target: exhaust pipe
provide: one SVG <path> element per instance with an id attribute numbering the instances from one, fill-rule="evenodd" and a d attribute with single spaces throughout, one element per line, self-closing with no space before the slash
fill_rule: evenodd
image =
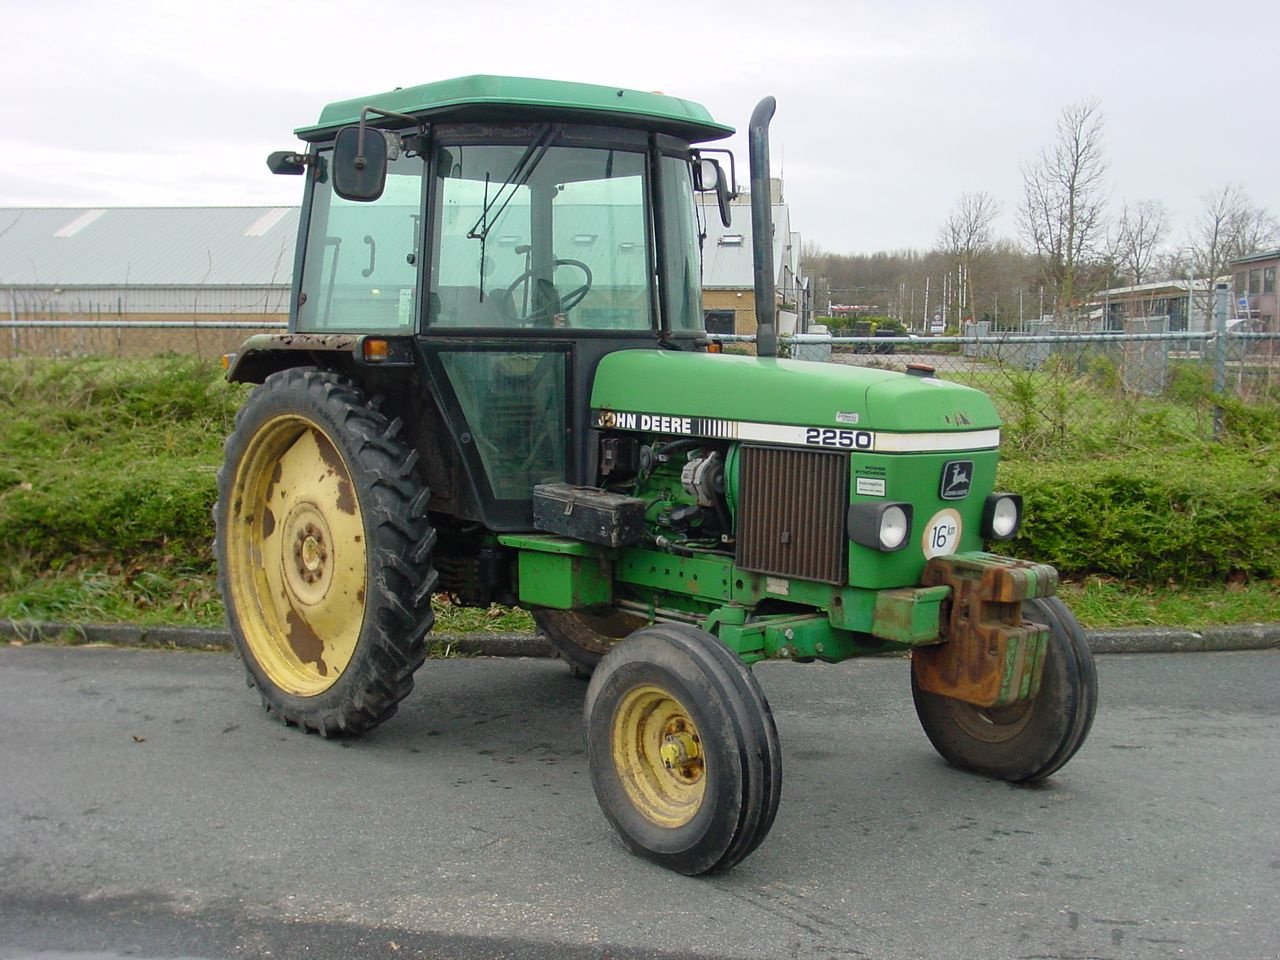
<path id="1" fill-rule="evenodd" d="M 776 108 L 776 100 L 770 96 L 760 101 L 751 114 L 748 136 L 754 275 L 754 291 L 757 321 L 757 355 L 761 357 L 777 357 L 777 338 L 775 326 L 775 275 L 773 261 L 773 229 L 771 215 L 771 195 L 768 128 Z"/>

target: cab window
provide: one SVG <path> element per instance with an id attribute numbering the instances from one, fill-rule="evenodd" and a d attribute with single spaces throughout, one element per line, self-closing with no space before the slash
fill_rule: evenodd
<path id="1" fill-rule="evenodd" d="M 389 162 L 385 189 L 378 201 L 350 202 L 335 195 L 324 172 L 329 160 L 329 151 L 320 151 L 321 179 L 314 184 L 297 319 L 297 330 L 311 332 L 350 331 L 407 332 L 413 329 L 416 312 L 417 261 L 423 164 L 420 159 L 403 155 Z"/>

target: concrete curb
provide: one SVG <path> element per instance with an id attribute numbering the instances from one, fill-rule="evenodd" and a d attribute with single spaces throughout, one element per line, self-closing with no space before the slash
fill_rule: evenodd
<path id="1" fill-rule="evenodd" d="M 229 631 L 223 628 L 201 627 L 143 626 L 127 624 L 74 624 L 51 622 L 0 620 L 0 640 L 30 643 L 51 642 L 207 650 L 224 650 L 232 647 Z M 1092 630 L 1087 632 L 1090 647 L 1095 654 L 1207 652 L 1280 648 L 1280 623 L 1205 627 L 1200 630 L 1154 627 Z M 555 655 L 542 635 L 531 633 L 493 633 L 439 634 L 430 635 L 433 653 L 446 655 L 516 657 L 549 657 Z"/>
<path id="2" fill-rule="evenodd" d="M 224 628 L 202 627 L 146 626 L 126 624 L 74 624 L 55 622 L 0 620 L 0 639 L 29 643 L 97 644 L 203 650 L 228 650 L 232 648 L 230 633 Z M 551 657 L 553 652 L 541 635 L 530 633 L 486 633 L 456 634 L 432 633 L 429 638 L 433 653 L 446 655 Z"/>

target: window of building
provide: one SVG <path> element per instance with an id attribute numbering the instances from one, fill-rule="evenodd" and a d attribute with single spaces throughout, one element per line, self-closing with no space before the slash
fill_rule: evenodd
<path id="1" fill-rule="evenodd" d="M 1258 269 L 1249 270 L 1248 279 L 1248 291 L 1249 295 L 1258 295 L 1261 291 L 1261 279 L 1262 271 Z"/>
<path id="2" fill-rule="evenodd" d="M 723 335 L 735 333 L 735 310 L 729 309 L 727 310 L 705 310 L 704 315 L 705 330 L 710 334 L 718 334 Z"/>
<path id="3" fill-rule="evenodd" d="M 1263 293 L 1271 294 L 1276 292 L 1276 267 L 1273 266 L 1264 268 L 1263 275 Z"/>

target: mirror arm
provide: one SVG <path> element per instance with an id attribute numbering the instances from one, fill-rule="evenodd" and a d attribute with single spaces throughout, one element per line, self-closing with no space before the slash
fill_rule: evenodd
<path id="1" fill-rule="evenodd" d="M 316 163 L 318 159 L 314 154 L 304 154 L 293 151 L 278 151 L 268 155 L 267 162 L 269 170 L 274 174 L 301 175 L 307 167 Z"/>
<path id="2" fill-rule="evenodd" d="M 357 144 L 357 153 L 353 163 L 358 170 L 364 170 L 367 165 L 367 161 L 364 154 L 365 138 L 368 114 L 372 113 L 383 117 L 396 118 L 408 121 L 416 126 L 419 136 L 425 135 L 426 130 L 425 123 L 418 118 L 411 116 L 371 106 L 365 106 L 361 111 L 359 122 L 359 130 Z"/>
<path id="3" fill-rule="evenodd" d="M 734 153 L 730 150 L 722 148 L 699 147 L 696 153 L 701 154 L 723 154 L 728 158 L 729 172 L 729 183 L 727 187 L 729 199 L 737 199 L 739 195 L 736 173 L 736 165 Z"/>

